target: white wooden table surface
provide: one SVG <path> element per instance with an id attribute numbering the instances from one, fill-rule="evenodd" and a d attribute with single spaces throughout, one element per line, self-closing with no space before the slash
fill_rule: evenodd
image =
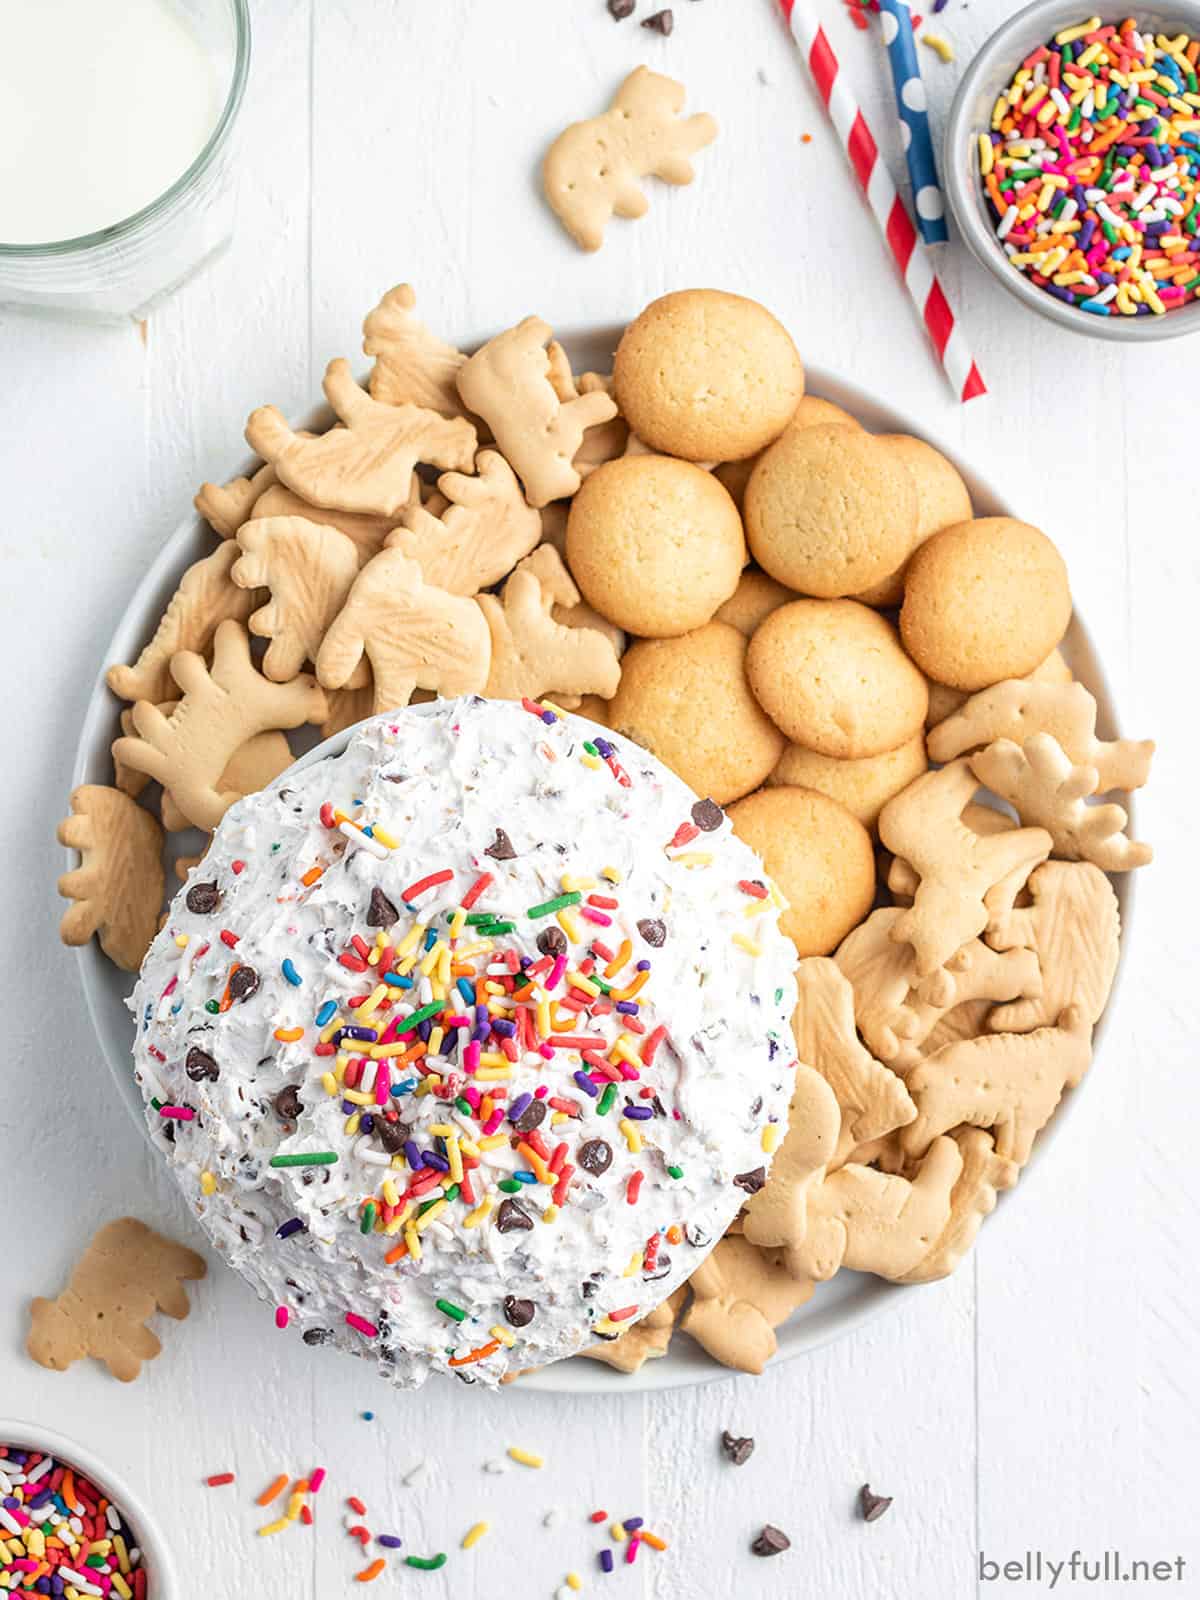
<path id="1" fill-rule="evenodd" d="M 569 1568 L 617 1596 L 1018 1596 L 1036 1585 L 977 1581 L 977 1555 L 1187 1556 L 1192 1566 L 1168 1592 L 1200 1594 L 1200 1545 L 1192 1491 L 1200 1382 L 1197 1288 L 1195 858 L 1193 837 L 1197 568 L 1195 339 L 1127 350 L 1072 337 L 1026 316 L 952 245 L 942 265 L 992 394 L 964 409 L 951 401 L 769 0 L 676 0 L 672 39 L 610 20 L 600 0 L 255 0 L 254 66 L 245 112 L 239 233 L 228 256 L 138 328 L 86 328 L 0 311 L 0 480 L 6 513 L 3 660 L 13 739 L 4 802 L 15 857 L 6 876 L 7 1043 L 0 1111 L 0 1187 L 8 1213 L 0 1289 L 0 1411 L 45 1420 L 118 1460 L 174 1534 L 187 1597 L 269 1593 L 310 1600 L 347 1592 L 357 1549 L 342 1533 L 334 1497 L 357 1491 L 413 1552 L 450 1551 L 441 1574 L 389 1573 L 381 1592 L 551 1595 Z M 258 1302 L 218 1263 L 158 1361 L 127 1388 L 87 1362 L 60 1376 L 35 1367 L 22 1352 L 29 1295 L 54 1292 L 97 1221 L 126 1211 L 200 1241 L 113 1090 L 88 1027 L 71 956 L 58 945 L 54 822 L 65 806 L 73 743 L 110 631 L 144 566 L 187 510 L 195 485 L 239 459 L 244 416 L 263 400 L 304 411 L 331 355 L 356 355 L 360 317 L 385 287 L 409 278 L 431 327 L 464 339 L 536 311 L 560 326 L 624 319 L 667 288 L 711 283 L 760 297 L 792 327 L 804 355 L 880 392 L 922 425 L 943 431 L 1067 553 L 1077 604 L 1100 642 L 1128 733 L 1161 740 L 1140 823 L 1159 855 L 1142 880 L 1119 1009 L 1067 1135 L 954 1281 L 908 1294 L 898 1312 L 835 1346 L 767 1374 L 659 1396 L 490 1396 L 437 1384 L 414 1396 L 392 1393 L 359 1365 L 274 1335 Z M 613 225 L 601 254 L 578 253 L 540 201 L 535 174 L 543 146 L 567 121 L 597 112 L 636 62 L 676 74 L 722 127 L 690 191 L 655 186 L 647 218 Z M 258 1541 L 251 1497 L 271 1475 L 321 1464 L 331 1472 L 317 1530 Z M 836 0 L 820 4 L 895 165 L 888 83 L 878 41 L 851 30 Z M 673 1548 L 600 1578 L 586 1510 L 644 1515 Z M 963 61 L 1010 0 L 952 0 L 938 22 Z M 488 1476 L 481 1464 L 514 1442 L 545 1452 L 548 1470 Z M 922 52 L 938 126 L 960 70 Z M 764 1519 L 790 1532 L 792 1552 L 769 1563 L 747 1553 Z M 721 1427 L 758 1436 L 754 1460 L 736 1471 L 718 1453 Z M 871 1527 L 855 1520 L 854 1495 L 864 1479 L 897 1503 Z M 471 1555 L 456 1550 L 463 1531 L 482 1516 L 495 1530 Z M 422 1457 L 432 1464 L 426 1486 L 406 1489 L 400 1479 Z M 204 1474 L 235 1469 L 235 1489 L 203 1489 Z M 1057 1594 L 1117 1593 L 1061 1578 Z"/>

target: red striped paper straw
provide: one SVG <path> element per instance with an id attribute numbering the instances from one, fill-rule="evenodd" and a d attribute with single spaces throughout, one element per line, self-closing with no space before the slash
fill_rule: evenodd
<path id="1" fill-rule="evenodd" d="M 811 11 L 811 0 L 779 0 L 785 19 L 807 65 L 816 88 L 847 153 L 854 172 L 888 244 L 903 281 L 924 322 L 950 384 L 963 402 L 988 392 L 942 288 L 918 242 L 917 230 L 880 156 L 875 139 L 840 70 L 840 65 L 825 33 Z"/>

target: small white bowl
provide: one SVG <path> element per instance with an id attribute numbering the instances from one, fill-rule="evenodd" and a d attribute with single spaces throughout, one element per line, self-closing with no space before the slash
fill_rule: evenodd
<path id="1" fill-rule="evenodd" d="M 168 1549 L 142 1498 L 105 1463 L 84 1446 L 53 1430 L 23 1421 L 0 1417 L 0 1444 L 51 1455 L 89 1479 L 118 1508 L 136 1535 L 146 1573 L 149 1600 L 181 1600 L 182 1593 Z"/>
<path id="2" fill-rule="evenodd" d="M 1030 309 L 1068 330 L 1098 339 L 1119 342 L 1157 341 L 1200 332 L 1200 300 L 1193 300 L 1162 315 L 1103 317 L 1066 304 L 1036 285 L 1010 264 L 996 235 L 977 165 L 978 135 L 990 130 L 993 105 L 1024 59 L 1041 44 L 1089 16 L 1086 0 L 1035 0 L 996 31 L 975 55 L 958 89 L 946 127 L 942 163 L 943 182 L 957 226 L 972 253 L 1008 291 Z M 1143 31 L 1173 35 L 1183 32 L 1200 38 L 1200 0 L 1173 0 L 1169 3 L 1129 6 L 1103 20 L 1111 22 L 1132 14 Z"/>

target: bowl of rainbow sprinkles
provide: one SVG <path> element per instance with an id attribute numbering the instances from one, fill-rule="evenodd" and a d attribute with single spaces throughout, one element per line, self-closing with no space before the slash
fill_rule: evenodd
<path id="1" fill-rule="evenodd" d="M 1200 329 L 1200 4 L 1187 0 L 1117 21 L 1081 15 L 1075 0 L 1038 0 L 1001 27 L 981 49 L 960 84 L 947 126 L 944 164 L 947 193 L 959 228 L 974 255 L 1023 303 L 1061 326 L 1103 339 L 1130 340 L 1176 337 Z"/>
<path id="2" fill-rule="evenodd" d="M 86 1447 L 36 1423 L 0 1418 L 0 1589 L 6 1594 L 52 1597 L 56 1600 L 87 1600 L 95 1595 L 114 1600 L 175 1600 L 179 1592 L 166 1545 L 137 1493 Z"/>
<path id="3" fill-rule="evenodd" d="M 720 807 L 699 797 L 643 749 L 583 719 L 534 704 L 467 699 L 419 705 L 372 719 L 305 756 L 270 787 L 233 805 L 174 901 L 129 1001 L 138 1025 L 133 1057 L 153 1137 L 215 1246 L 258 1293 L 285 1335 L 367 1357 L 397 1386 L 414 1387 L 436 1372 L 487 1387 L 620 1334 L 683 1286 L 765 1178 L 784 1133 L 794 1077 L 795 950 L 778 926 L 783 901 Z"/>

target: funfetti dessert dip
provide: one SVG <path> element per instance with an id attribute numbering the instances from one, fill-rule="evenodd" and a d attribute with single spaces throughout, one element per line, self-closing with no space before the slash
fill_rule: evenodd
<path id="1" fill-rule="evenodd" d="M 784 1132 L 793 1076 L 794 949 L 777 928 L 781 900 L 724 816 L 638 747 L 536 705 L 473 699 L 414 707 L 362 724 L 343 753 L 290 775 L 230 809 L 148 953 L 134 997 L 136 1067 L 154 1132 L 217 1247 L 304 1340 L 371 1356 L 397 1385 L 416 1386 L 435 1370 L 494 1385 L 507 1373 L 551 1362 L 625 1330 L 687 1279 L 762 1180 Z"/>

